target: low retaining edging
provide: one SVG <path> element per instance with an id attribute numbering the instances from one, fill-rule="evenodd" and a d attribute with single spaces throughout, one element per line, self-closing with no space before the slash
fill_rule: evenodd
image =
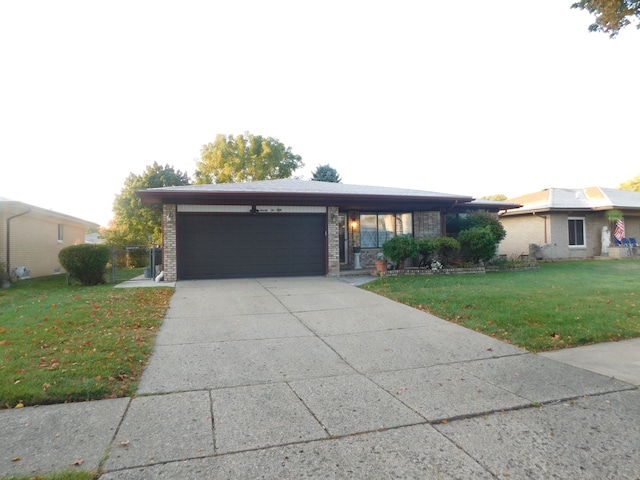
<path id="1" fill-rule="evenodd" d="M 538 269 L 538 265 L 528 265 L 526 266 L 500 267 L 494 266 L 482 266 L 466 268 L 445 268 L 438 270 L 434 270 L 427 268 L 408 267 L 401 270 L 389 270 L 381 272 L 376 270 L 371 271 L 371 275 L 382 277 L 407 276 L 449 275 L 470 274 L 484 274 L 488 272 L 521 271 Z"/>

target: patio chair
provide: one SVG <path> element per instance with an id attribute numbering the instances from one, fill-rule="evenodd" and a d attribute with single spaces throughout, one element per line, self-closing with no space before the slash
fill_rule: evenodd
<path id="1" fill-rule="evenodd" d="M 614 246 L 619 247 L 623 246 L 622 245 L 621 241 L 619 240 L 615 237 L 614 236 L 613 241 Z"/>

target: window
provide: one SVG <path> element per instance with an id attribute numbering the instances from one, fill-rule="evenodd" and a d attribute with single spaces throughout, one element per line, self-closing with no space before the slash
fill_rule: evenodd
<path id="1" fill-rule="evenodd" d="M 384 213 L 364 213 L 360 215 L 360 226 L 361 248 L 380 248 L 385 241 L 397 235 L 413 235 L 412 222 L 412 213 L 406 213 L 392 214 Z"/>
<path id="2" fill-rule="evenodd" d="M 63 230 L 63 224 L 58 224 L 58 242 L 62 243 L 64 239 Z"/>
<path id="3" fill-rule="evenodd" d="M 569 246 L 578 247 L 585 247 L 585 219 L 582 217 L 568 217 L 568 230 Z"/>

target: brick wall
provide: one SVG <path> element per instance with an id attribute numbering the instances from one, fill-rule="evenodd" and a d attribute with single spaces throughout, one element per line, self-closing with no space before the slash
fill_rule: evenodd
<path id="1" fill-rule="evenodd" d="M 177 210 L 175 204 L 163 204 L 163 258 L 164 280 L 168 282 L 173 282 L 177 280 L 177 261 L 176 238 L 176 214 Z"/>
<path id="2" fill-rule="evenodd" d="M 340 272 L 339 231 L 338 219 L 339 207 L 327 207 L 327 236 L 328 258 L 328 276 L 338 276 Z"/>
<path id="3" fill-rule="evenodd" d="M 10 221 L 10 235 L 11 239 L 10 250 L 10 270 L 22 265 L 30 271 L 30 277 L 45 276 L 64 272 L 58 259 L 59 251 L 68 246 L 84 243 L 85 238 L 86 226 L 58 217 L 53 213 L 34 211 L 27 214 L 14 218 Z M 2 239 L 0 243 L 1 251 L 0 261 L 6 262 L 6 219 L 14 214 L 5 212 L 0 218 L 2 225 L 0 232 Z M 58 241 L 58 224 L 63 224 L 63 239 Z"/>

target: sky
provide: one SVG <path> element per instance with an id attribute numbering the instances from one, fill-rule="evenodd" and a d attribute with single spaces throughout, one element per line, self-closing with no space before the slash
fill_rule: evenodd
<path id="1" fill-rule="evenodd" d="M 301 157 L 306 166 L 293 174 L 308 180 L 317 166 L 328 164 L 337 170 L 344 183 L 406 188 L 479 197 L 501 193 L 510 198 L 552 187 L 614 187 L 640 174 L 638 152 L 640 67 L 637 60 L 640 31 L 630 26 L 613 41 L 607 35 L 587 32 L 592 16 L 569 8 L 573 0 L 496 0 L 491 2 L 418 0 L 230 1 L 36 1 L 0 2 L 0 196 L 107 225 L 112 217 L 112 203 L 130 173 L 139 174 L 155 162 L 193 175 L 203 145 L 214 141 L 217 134 L 236 135 L 244 132 L 276 138 Z"/>

